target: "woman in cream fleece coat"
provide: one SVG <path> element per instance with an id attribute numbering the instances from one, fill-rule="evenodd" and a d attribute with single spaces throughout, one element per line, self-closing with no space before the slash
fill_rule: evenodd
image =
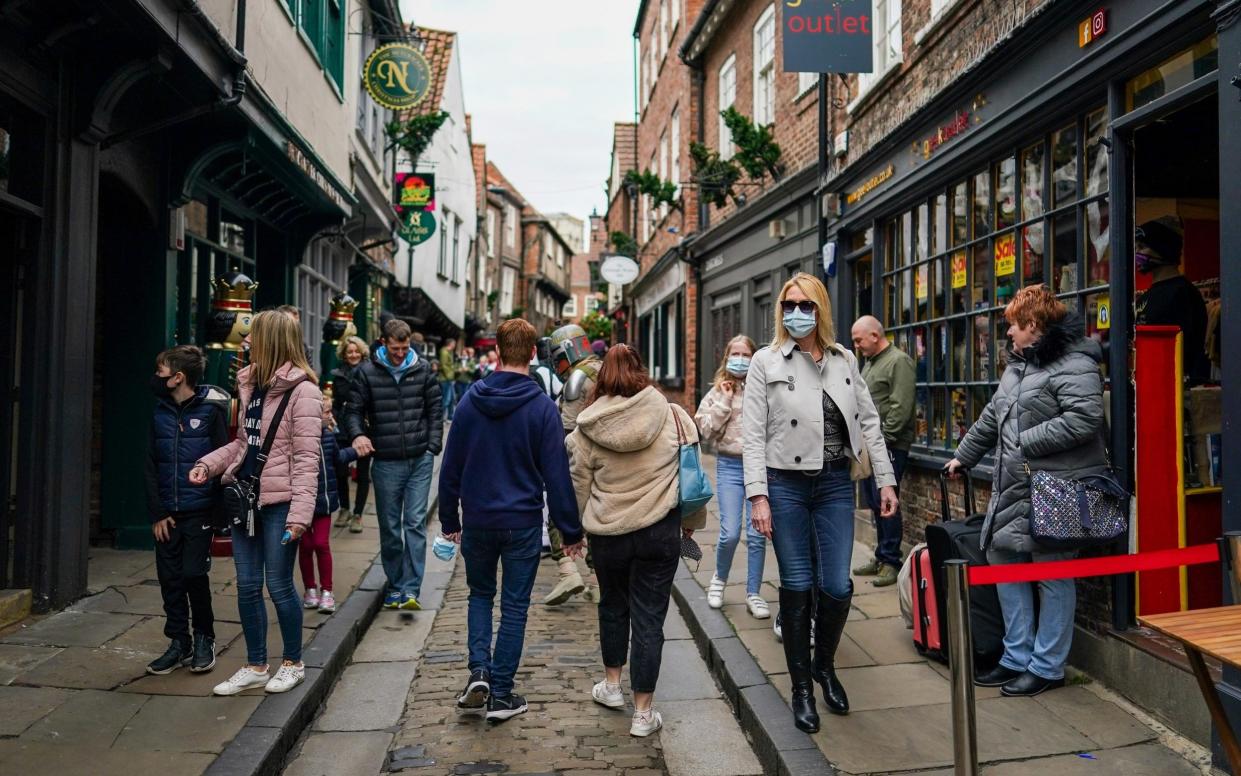
<path id="1" fill-rule="evenodd" d="M 658 678 L 663 644 L 663 626 L 680 552 L 681 537 L 706 524 L 704 510 L 683 521 L 679 512 L 679 445 L 699 441 L 695 423 L 681 407 L 670 403 L 648 381 L 646 369 L 636 351 L 628 345 L 616 345 L 606 354 L 591 401 L 578 417 L 576 429 L 567 439 L 572 476 L 580 510 L 592 550 L 601 593 L 599 608 L 600 639 L 606 678 L 592 689 L 593 700 L 610 708 L 625 708 L 620 682 L 628 651 L 632 651 L 630 671 L 635 710 L 630 735 L 646 736 L 662 727 L 662 716 L 653 709 L 653 695 Z"/>

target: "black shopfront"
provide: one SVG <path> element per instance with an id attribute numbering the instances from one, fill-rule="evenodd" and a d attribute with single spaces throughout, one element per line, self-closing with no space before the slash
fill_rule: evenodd
<path id="1" fill-rule="evenodd" d="M 1083 319 L 1084 334 L 1104 345 L 1111 442 L 1116 469 L 1132 486 L 1134 479 L 1135 386 L 1132 378 L 1134 299 L 1144 281 L 1133 272 L 1134 230 L 1143 221 L 1171 215 L 1185 226 L 1185 272 L 1207 299 L 1222 299 L 1219 330 L 1226 341 L 1241 323 L 1227 290 L 1241 288 L 1241 263 L 1220 259 L 1241 255 L 1240 186 L 1236 159 L 1241 158 L 1241 94 L 1234 83 L 1241 60 L 1236 3 L 1133 1 L 1113 4 L 1053 3 L 835 179 L 830 192 L 837 211 L 831 225 L 840 262 L 836 292 L 837 326 L 844 331 L 860 314 L 874 313 L 917 365 L 917 438 L 911 459 L 925 475 L 942 466 L 996 389 L 1007 339 L 1002 309 L 1020 287 L 1045 282 Z M 1083 586 L 1082 597 L 1099 599 L 1091 629 L 1107 649 L 1130 648 L 1136 618 L 1133 579 L 1119 577 Z M 1135 688 L 1143 678 L 1109 676 L 1107 666 L 1142 664 L 1081 653 L 1076 642 L 1073 660 L 1151 709 L 1159 702 Z M 1241 432 L 1227 418 L 1241 416 L 1241 395 L 1222 392 L 1223 481 L 1235 470 Z M 1219 486 L 1205 495 L 1218 500 L 1212 532 L 1241 529 L 1236 492 Z M 1213 384 L 1237 385 L 1238 362 L 1225 356 L 1214 363 Z M 1225 668 L 1221 692 L 1241 710 L 1241 677 Z M 1079 26 L 1101 11 L 1106 15 L 1105 35 L 1084 42 Z M 1186 672 L 1187 699 L 1196 697 L 1192 677 Z"/>

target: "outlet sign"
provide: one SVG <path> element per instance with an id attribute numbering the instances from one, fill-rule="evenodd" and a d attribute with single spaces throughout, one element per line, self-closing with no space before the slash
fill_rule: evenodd
<path id="1" fill-rule="evenodd" d="M 783 70 L 790 72 L 838 73 L 873 72 L 873 9 L 871 0 L 783 0 Z"/>

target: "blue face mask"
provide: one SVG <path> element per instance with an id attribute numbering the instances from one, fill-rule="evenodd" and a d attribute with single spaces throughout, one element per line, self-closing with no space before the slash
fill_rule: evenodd
<path id="1" fill-rule="evenodd" d="M 736 376 L 743 376 L 747 374 L 750 364 L 750 358 L 741 356 L 731 356 L 727 359 L 726 366 L 726 371 Z"/>
<path id="2" fill-rule="evenodd" d="M 805 313 L 798 309 L 784 313 L 782 322 L 789 335 L 796 339 L 803 338 L 816 329 L 816 318 L 814 313 Z"/>
<path id="3" fill-rule="evenodd" d="M 433 543 L 433 554 L 442 561 L 451 561 L 455 555 L 456 551 L 456 544 L 450 540 L 441 535 L 436 537 Z"/>

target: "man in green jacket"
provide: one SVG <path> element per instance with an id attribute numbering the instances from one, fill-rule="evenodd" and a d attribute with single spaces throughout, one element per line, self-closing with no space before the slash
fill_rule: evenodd
<path id="1" fill-rule="evenodd" d="M 444 421 L 451 421 L 456 402 L 454 392 L 456 372 L 455 352 L 456 340 L 448 339 L 441 345 L 438 356 L 439 364 L 438 380 L 441 389 L 442 405 L 442 416 Z"/>
<path id="2" fill-rule="evenodd" d="M 853 325 L 851 335 L 857 354 L 867 359 L 861 374 L 869 390 L 881 420 L 881 428 L 896 477 L 898 489 L 915 433 L 915 366 L 911 357 L 889 342 L 880 321 L 872 316 L 863 316 Z M 881 518 L 879 497 L 872 477 L 864 484 L 876 526 L 877 544 L 873 561 L 852 570 L 857 576 L 876 576 L 872 583 L 878 588 L 896 583 L 901 562 L 902 520 L 899 511 L 891 517 Z"/>

